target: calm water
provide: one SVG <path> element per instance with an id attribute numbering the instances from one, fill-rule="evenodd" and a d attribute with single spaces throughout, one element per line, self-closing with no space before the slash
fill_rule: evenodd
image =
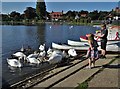
<path id="1" fill-rule="evenodd" d="M 26 66 L 20 69 L 14 69 L 9 67 L 6 61 L 6 58 L 9 58 L 14 52 L 19 51 L 22 46 L 27 47 L 28 45 L 33 49 L 37 50 L 39 46 L 39 45 L 44 43 L 46 44 L 46 48 L 51 47 L 51 43 L 53 42 L 60 43 L 67 43 L 68 38 L 69 39 L 74 40 L 78 40 L 79 42 L 79 37 L 86 34 L 92 32 L 90 33 L 95 33 L 95 29 L 96 31 L 97 29 L 90 26 L 72 26 L 68 25 L 52 24 L 40 24 L 42 25 L 32 26 L 27 26 L 21 25 L 17 26 L 3 25 L 2 28 L 2 75 L 3 73 L 2 77 L 5 83 L 8 82 L 9 84 L 12 80 L 14 82 L 17 78 L 17 80 L 22 76 L 26 74 L 36 70 L 37 69 L 41 68 L 41 69 L 46 65 L 42 65 L 35 67 L 37 66 Z"/>

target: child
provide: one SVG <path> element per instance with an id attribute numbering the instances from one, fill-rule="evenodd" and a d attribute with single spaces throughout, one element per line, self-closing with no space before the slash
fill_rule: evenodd
<path id="1" fill-rule="evenodd" d="M 93 68 L 94 66 L 95 68 L 95 59 L 99 58 L 98 57 L 98 48 L 97 50 L 98 45 L 96 40 L 94 40 L 94 35 L 93 34 L 89 34 L 85 36 L 89 37 L 88 38 L 89 48 L 87 54 L 88 59 L 89 57 L 89 64 L 88 68 L 92 69 L 91 68 L 91 64 Z"/>

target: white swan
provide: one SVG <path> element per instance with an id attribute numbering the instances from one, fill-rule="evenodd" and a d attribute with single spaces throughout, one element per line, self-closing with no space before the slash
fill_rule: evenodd
<path id="1" fill-rule="evenodd" d="M 13 54 L 16 58 L 17 56 L 20 61 L 22 59 L 23 57 L 25 62 L 26 58 L 26 55 L 24 53 L 20 52 L 17 52 Z"/>
<path id="2" fill-rule="evenodd" d="M 53 53 L 53 49 L 49 48 L 47 52 L 47 57 L 50 57 L 52 54 Z"/>
<path id="3" fill-rule="evenodd" d="M 73 27 L 74 26 L 70 26 L 69 29 L 72 29 Z"/>
<path id="4" fill-rule="evenodd" d="M 50 26 L 50 30 L 52 27 L 53 26 Z"/>
<path id="5" fill-rule="evenodd" d="M 62 53 L 62 57 L 65 58 L 69 57 L 68 56 L 66 52 L 64 50 Z"/>
<path id="6" fill-rule="evenodd" d="M 62 55 L 58 54 L 56 54 L 52 55 L 47 61 L 51 64 L 55 64 L 58 63 L 62 61 Z"/>
<path id="7" fill-rule="evenodd" d="M 31 54 L 26 57 L 28 58 L 37 58 L 39 54 Z"/>
<path id="8" fill-rule="evenodd" d="M 45 44 L 41 45 L 40 45 L 39 49 L 40 51 L 44 51 L 45 49 Z"/>
<path id="9" fill-rule="evenodd" d="M 7 59 L 7 62 L 10 66 L 15 67 L 22 67 L 22 64 L 20 63 L 21 62 L 16 59 Z"/>
<path id="10" fill-rule="evenodd" d="M 68 52 L 69 56 L 70 56 L 74 57 L 78 55 L 77 54 L 75 50 L 76 49 L 69 49 Z"/>
<path id="11" fill-rule="evenodd" d="M 24 48 L 22 44 L 22 48 L 20 50 L 22 53 L 24 50 Z"/>
<path id="12" fill-rule="evenodd" d="M 40 52 L 39 56 L 41 57 L 45 57 L 46 53 L 45 51 L 41 52 Z"/>
<path id="13" fill-rule="evenodd" d="M 27 61 L 33 64 L 39 64 L 40 62 L 38 59 L 33 57 L 34 58 L 27 58 Z"/>

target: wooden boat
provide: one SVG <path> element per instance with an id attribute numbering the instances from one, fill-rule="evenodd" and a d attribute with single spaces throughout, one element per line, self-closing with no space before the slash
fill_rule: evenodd
<path id="1" fill-rule="evenodd" d="M 68 45 L 75 46 L 88 46 L 89 45 L 87 41 L 76 41 L 68 40 L 67 43 L 68 41 Z M 110 45 L 115 44 L 120 42 L 120 41 L 109 41 L 108 40 L 107 45 Z M 98 41 L 98 45 L 101 45 L 101 43 L 102 42 Z"/>
<path id="2" fill-rule="evenodd" d="M 52 48 L 57 49 L 58 49 L 62 50 L 60 49 L 65 50 L 73 49 L 78 50 L 84 50 L 82 51 L 87 50 L 88 50 L 89 46 L 80 46 L 82 47 L 78 46 L 73 46 L 65 45 L 61 45 L 56 43 L 52 43 Z M 106 50 L 108 51 L 110 51 L 113 52 L 111 51 L 116 52 L 120 51 L 120 47 L 115 44 L 111 45 L 107 45 Z M 98 50 L 101 50 L 101 47 L 99 45 Z"/>

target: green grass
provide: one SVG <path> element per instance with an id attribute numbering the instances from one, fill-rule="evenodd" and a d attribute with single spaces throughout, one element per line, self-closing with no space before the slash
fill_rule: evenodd
<path id="1" fill-rule="evenodd" d="M 82 82 L 84 83 L 79 84 L 78 87 L 74 88 L 77 89 L 87 89 L 88 87 L 88 83 L 86 82 Z"/>

